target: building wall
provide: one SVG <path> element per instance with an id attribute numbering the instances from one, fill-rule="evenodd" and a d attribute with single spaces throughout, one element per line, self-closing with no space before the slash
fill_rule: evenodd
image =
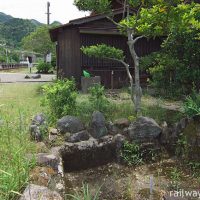
<path id="1" fill-rule="evenodd" d="M 60 32 L 58 36 L 58 48 L 57 53 L 58 59 L 59 71 L 58 69 L 59 76 L 69 78 L 74 77 L 78 82 L 81 75 L 80 62 L 80 35 L 78 29 L 74 28 L 70 28 L 72 29 L 66 29 Z"/>

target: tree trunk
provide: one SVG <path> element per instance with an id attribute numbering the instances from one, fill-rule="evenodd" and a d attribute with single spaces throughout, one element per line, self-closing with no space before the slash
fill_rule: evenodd
<path id="1" fill-rule="evenodd" d="M 139 37 L 135 39 L 134 40 L 131 34 L 132 33 L 128 31 L 128 44 L 130 52 L 134 62 L 135 81 L 135 84 L 134 99 L 135 110 L 136 114 L 137 114 L 141 112 L 141 103 L 142 91 L 140 86 L 140 82 L 139 65 L 139 58 L 136 53 L 134 47 L 134 45 L 140 37 Z M 133 88 L 132 89 L 133 91 Z"/>

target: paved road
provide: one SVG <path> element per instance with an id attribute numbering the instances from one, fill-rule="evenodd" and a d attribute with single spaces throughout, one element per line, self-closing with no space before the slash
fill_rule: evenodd
<path id="1" fill-rule="evenodd" d="M 57 77 L 55 76 L 57 75 L 41 75 L 41 78 L 39 79 L 32 79 L 34 78 L 27 79 L 23 78 L 27 75 L 26 74 L 20 73 L 0 73 L 0 83 L 7 83 L 24 82 L 50 82 Z M 30 75 L 30 77 L 35 74 L 28 74 L 29 77 Z"/>

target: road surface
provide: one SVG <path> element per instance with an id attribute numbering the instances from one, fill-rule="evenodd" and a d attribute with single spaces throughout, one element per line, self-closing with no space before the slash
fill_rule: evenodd
<path id="1" fill-rule="evenodd" d="M 37 74 L 32 74 L 16 73 L 0 73 L 0 83 L 8 83 L 25 82 L 50 82 L 54 79 L 56 79 L 56 75 L 51 75 L 53 74 L 49 75 L 49 74 L 47 75 L 41 74 L 41 78 L 37 79 L 29 78 L 31 79 L 25 79 L 25 76 L 28 75 L 30 77 L 35 75 Z"/>

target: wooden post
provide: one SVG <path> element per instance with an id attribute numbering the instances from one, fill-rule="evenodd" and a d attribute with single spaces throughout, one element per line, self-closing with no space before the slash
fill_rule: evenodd
<path id="1" fill-rule="evenodd" d="M 47 25 L 51 24 L 50 23 L 50 13 L 51 15 L 50 10 L 50 2 L 47 2 L 47 14 L 46 12 L 47 16 Z"/>
<path id="2" fill-rule="evenodd" d="M 114 71 L 112 69 L 111 74 L 111 88 L 113 91 L 114 87 Z"/>

